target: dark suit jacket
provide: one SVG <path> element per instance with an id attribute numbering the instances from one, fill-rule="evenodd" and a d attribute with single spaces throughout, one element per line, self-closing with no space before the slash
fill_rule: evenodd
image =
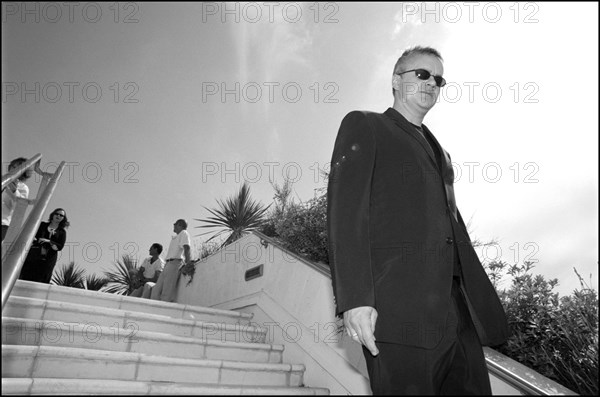
<path id="1" fill-rule="evenodd" d="M 375 335 L 377 341 L 397 343 L 429 348 L 435 347 L 442 338 L 451 299 L 451 290 L 455 251 L 458 255 L 462 269 L 463 291 L 482 344 L 493 345 L 502 343 L 508 335 L 506 318 L 499 299 L 472 246 L 464 222 L 457 209 L 453 189 L 454 175 L 450 157 L 430 134 L 441 155 L 441 167 L 438 167 L 432 148 L 419 132 L 398 112 L 391 108 L 382 114 L 358 111 L 351 112 L 343 120 L 335 143 L 328 189 L 328 225 L 331 273 L 338 314 L 358 306 L 373 306 L 378 313 Z M 432 133 L 423 125 L 425 135 Z"/>

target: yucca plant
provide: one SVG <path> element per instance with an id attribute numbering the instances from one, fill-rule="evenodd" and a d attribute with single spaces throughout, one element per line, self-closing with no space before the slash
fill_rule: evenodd
<path id="1" fill-rule="evenodd" d="M 221 228 L 221 230 L 213 235 L 207 242 L 225 233 L 229 233 L 229 237 L 221 244 L 221 248 L 233 242 L 262 225 L 265 219 L 265 214 L 269 207 L 251 200 L 249 187 L 245 181 L 237 195 L 233 195 L 224 201 L 217 200 L 219 208 L 215 209 L 204 208 L 214 216 L 203 219 L 194 219 L 209 225 L 197 226 L 204 228 Z M 203 235 L 211 232 L 210 231 L 199 235 Z"/>
<path id="2" fill-rule="evenodd" d="M 122 256 L 122 260 L 114 263 L 116 269 L 112 271 L 105 271 L 104 274 L 107 280 L 106 284 L 102 289 L 103 292 L 125 295 L 130 295 L 132 291 L 136 289 L 139 283 L 138 280 L 138 275 L 137 260 L 126 254 Z"/>
<path id="3" fill-rule="evenodd" d="M 61 286 L 84 289 L 84 277 L 85 271 L 82 269 L 77 267 L 74 261 L 71 261 L 68 265 L 64 265 L 56 272 L 52 275 L 51 282 L 54 284 Z"/>
<path id="4" fill-rule="evenodd" d="M 88 290 L 99 291 L 109 282 L 108 278 L 100 276 L 94 275 L 88 275 L 85 280 L 86 288 Z"/>

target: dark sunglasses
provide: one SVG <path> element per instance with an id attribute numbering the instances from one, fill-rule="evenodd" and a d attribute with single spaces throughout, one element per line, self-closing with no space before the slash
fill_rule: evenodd
<path id="1" fill-rule="evenodd" d="M 419 79 L 424 80 L 428 80 L 432 75 L 430 72 L 424 69 L 412 69 L 414 70 L 410 70 L 395 74 L 401 75 L 410 72 L 415 72 L 415 74 Z M 442 87 L 447 84 L 446 83 L 445 79 L 441 76 L 439 76 L 433 75 L 435 81 L 437 86 L 441 88 Z"/>
<path id="2" fill-rule="evenodd" d="M 55 213 L 54 216 L 66 217 L 64 216 L 66 215 L 59 213 Z"/>

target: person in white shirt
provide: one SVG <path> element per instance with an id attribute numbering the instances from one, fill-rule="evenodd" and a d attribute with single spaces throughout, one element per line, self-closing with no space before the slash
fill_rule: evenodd
<path id="1" fill-rule="evenodd" d="M 178 270 L 186 264 L 191 262 L 190 237 L 187 231 L 187 222 L 183 219 L 178 219 L 174 224 L 173 230 L 176 234 L 171 241 L 167 252 L 164 271 L 160 275 L 156 284 L 153 288 L 151 294 L 151 299 L 169 302 L 174 302 L 176 298 L 177 284 L 180 274 Z"/>
<path id="2" fill-rule="evenodd" d="M 32 176 L 32 169 L 28 169 L 15 181 L 8 185 L 2 192 L 2 221 L 1 238 L 3 242 L 12 219 L 12 215 L 16 206 L 17 198 L 23 198 L 27 199 L 29 195 L 29 188 L 24 182 Z M 19 167 L 19 166 L 28 160 L 22 156 L 11 161 L 8 167 L 9 172 Z"/>
<path id="3" fill-rule="evenodd" d="M 149 251 L 150 257 L 145 258 L 140 267 L 140 271 L 144 279 L 144 284 L 132 292 L 129 296 L 135 297 L 150 298 L 152 289 L 157 281 L 164 268 L 165 264 L 164 260 L 159 256 L 163 250 L 163 246 L 157 242 L 151 245 Z"/>

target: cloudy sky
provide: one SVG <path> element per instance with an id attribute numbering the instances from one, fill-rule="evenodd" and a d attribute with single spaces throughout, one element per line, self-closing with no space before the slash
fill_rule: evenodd
<path id="1" fill-rule="evenodd" d="M 2 173 L 12 158 L 43 153 L 42 168 L 52 172 L 60 161 L 68 162 L 45 216 L 56 207 L 65 208 L 72 225 L 68 230 L 68 243 L 58 263 L 74 261 L 90 271 L 103 271 L 124 253 L 143 258 L 152 242 L 168 246 L 176 218 L 187 218 L 192 237 L 204 231 L 194 219 L 209 216 L 205 208 L 236 192 L 243 181 L 248 180 L 253 197 L 267 205 L 273 201 L 270 179 L 281 184 L 286 173 L 294 182 L 295 198 L 306 202 L 325 184 L 318 169 L 328 169 L 336 133 L 345 114 L 356 109 L 382 112 L 392 105 L 391 74 L 395 62 L 405 48 L 417 44 L 435 46 L 444 58 L 446 88 L 425 121 L 455 162 L 457 203 L 466 221 L 470 219 L 473 236 L 484 241 L 496 238 L 499 244 L 479 252 L 484 260 L 503 259 L 509 263 L 536 260 L 535 272 L 561 280 L 557 291 L 567 295 L 579 285 L 573 267 L 597 288 L 598 254 L 598 4 L 592 3 L 142 3 L 2 3 Z M 35 196 L 40 178 L 28 182 Z"/>

